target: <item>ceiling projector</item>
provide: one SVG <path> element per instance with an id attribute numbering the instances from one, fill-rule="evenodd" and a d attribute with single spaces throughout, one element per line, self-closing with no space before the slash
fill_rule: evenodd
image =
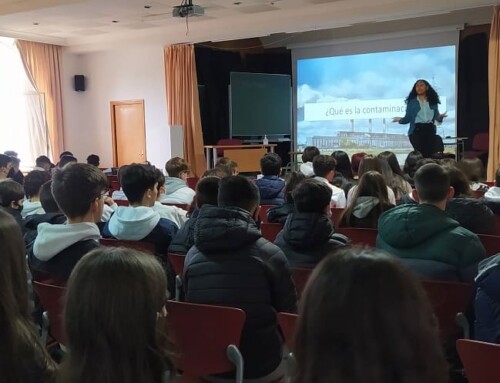
<path id="1" fill-rule="evenodd" d="M 174 6 L 173 8 L 173 12 L 172 13 L 173 17 L 178 17 L 182 18 L 196 16 L 203 16 L 204 14 L 204 8 L 198 5 L 194 5 L 190 2 L 187 4 L 183 4 L 178 6 Z"/>

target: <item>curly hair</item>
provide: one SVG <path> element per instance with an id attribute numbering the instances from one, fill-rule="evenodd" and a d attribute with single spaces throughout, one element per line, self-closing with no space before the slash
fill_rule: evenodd
<path id="1" fill-rule="evenodd" d="M 427 100 L 430 105 L 440 104 L 440 100 L 438 95 L 436 91 L 434 89 L 426 80 L 420 79 L 418 80 L 417 80 L 413 86 L 411 91 L 405 101 L 407 103 L 411 100 L 416 98 L 417 97 L 416 86 L 418 82 L 423 82 L 428 88 L 426 94 Z"/>

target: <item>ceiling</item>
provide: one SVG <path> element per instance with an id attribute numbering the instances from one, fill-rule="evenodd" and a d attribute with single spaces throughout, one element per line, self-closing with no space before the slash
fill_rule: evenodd
<path id="1" fill-rule="evenodd" d="M 374 23 L 446 14 L 453 12 L 494 5 L 498 0 L 268 0 L 195 0 L 194 3 L 205 7 L 205 16 L 182 19 L 172 17 L 172 6 L 180 4 L 180 0 L 0 0 L 0 35 L 50 43 L 66 46 L 75 51 L 88 51 L 102 49 L 119 44 L 131 44 L 145 41 L 163 44 L 185 42 L 218 41 L 265 36 L 278 33 L 292 33 L 337 28 L 366 23 Z"/>

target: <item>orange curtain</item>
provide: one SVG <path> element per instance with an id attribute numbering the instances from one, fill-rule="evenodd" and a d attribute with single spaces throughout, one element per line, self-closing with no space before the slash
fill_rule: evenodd
<path id="1" fill-rule="evenodd" d="M 164 52 L 165 71 L 167 98 L 167 105 L 168 121 L 169 125 L 179 125 L 183 126 L 184 136 L 184 150 L 185 160 L 190 164 L 191 169 L 195 176 L 201 176 L 206 169 L 206 165 L 203 148 L 203 139 L 198 92 L 198 88 L 194 50 L 193 45 L 181 44 L 166 46 Z"/>
<path id="2" fill-rule="evenodd" d="M 489 146 L 488 169 L 488 180 L 494 180 L 496 170 L 500 163 L 500 6 L 495 6 L 491 26 L 489 45 L 488 78 L 489 94 Z"/>
<path id="3" fill-rule="evenodd" d="M 62 98 L 61 81 L 61 64 L 62 48 L 59 46 L 21 40 L 17 40 L 16 45 L 18 49 L 28 77 L 37 92 L 43 94 L 45 99 L 45 109 L 49 138 L 54 158 L 57 159 L 64 148 L 63 123 Z"/>

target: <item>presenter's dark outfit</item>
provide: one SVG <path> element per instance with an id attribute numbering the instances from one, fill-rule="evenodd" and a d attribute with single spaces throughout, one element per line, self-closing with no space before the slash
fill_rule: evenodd
<path id="1" fill-rule="evenodd" d="M 429 104 L 429 107 L 432 112 L 432 114 L 427 122 L 416 122 L 417 116 L 421 109 L 421 105 L 417 97 L 408 101 L 406 112 L 405 116 L 398 122 L 401 124 L 410 124 L 408 135 L 413 148 L 421 153 L 424 158 L 429 158 L 438 150 L 437 142 L 435 121 L 442 122 L 437 104 Z"/>

